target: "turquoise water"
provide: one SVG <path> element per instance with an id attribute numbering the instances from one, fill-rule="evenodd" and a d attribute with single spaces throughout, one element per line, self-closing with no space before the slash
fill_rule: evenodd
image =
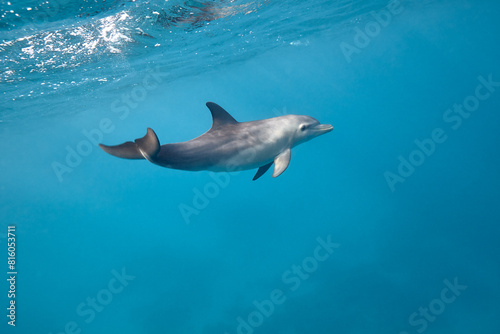
<path id="1" fill-rule="evenodd" d="M 194 1 L 35 1 L 0 2 L 0 110 L 1 188 L 0 253 L 4 279 L 0 285 L 1 333 L 317 333 L 499 333 L 500 181 L 499 173 L 500 77 L 499 3 L 492 1 Z M 280 176 L 272 179 L 270 172 L 253 182 L 254 170 L 227 175 L 163 169 L 145 161 L 121 160 L 99 150 L 97 142 L 113 145 L 144 136 L 147 127 L 154 128 L 162 144 L 189 140 L 208 130 L 212 122 L 205 102 L 217 102 L 241 122 L 292 114 L 308 115 L 334 126 L 333 131 L 293 149 L 289 168 Z M 15 275 L 8 267 L 8 226 L 15 226 Z M 12 300 L 15 318 L 7 317 Z M 6 279 L 15 276 L 14 286 Z"/>

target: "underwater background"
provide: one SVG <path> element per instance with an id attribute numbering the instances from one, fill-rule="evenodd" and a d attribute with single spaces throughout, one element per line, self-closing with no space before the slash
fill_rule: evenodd
<path id="1" fill-rule="evenodd" d="M 290 1 L 130 1 L 13 0 L 0 2 L 0 259 L 2 270 L 0 333 L 200 333 L 204 334 L 325 333 L 500 333 L 500 153 L 500 4 L 494 0 Z M 252 182 L 255 170 L 233 173 L 188 172 L 161 168 L 148 162 L 117 159 L 103 152 L 96 143 L 113 145 L 144 136 L 147 126 L 155 130 L 162 144 L 189 140 L 208 130 L 212 122 L 206 101 L 217 102 L 240 122 L 293 114 L 307 115 L 334 126 L 334 131 L 294 148 L 289 169 L 276 179 L 269 173 Z M 15 241 L 15 254 L 9 254 L 8 244 Z M 15 267 L 8 268 L 9 258 L 15 257 Z"/>

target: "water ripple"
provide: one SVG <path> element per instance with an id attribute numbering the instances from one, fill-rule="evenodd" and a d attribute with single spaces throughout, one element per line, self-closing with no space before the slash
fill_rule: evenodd
<path id="1" fill-rule="evenodd" d="M 31 99 L 42 96 L 68 94 L 83 87 L 88 90 L 125 79 L 132 73 L 151 65 L 160 66 L 174 78 L 233 61 L 244 59 L 278 46 L 289 45 L 298 47 L 307 45 L 307 37 L 315 32 L 339 28 L 342 23 L 374 7 L 386 5 L 383 1 L 368 6 L 360 0 L 271 1 L 267 0 L 170 1 L 158 0 L 143 1 L 137 0 L 103 2 L 95 0 L 76 1 L 64 0 L 27 0 L 14 3 L 0 3 L 0 83 L 4 100 L 30 103 Z"/>

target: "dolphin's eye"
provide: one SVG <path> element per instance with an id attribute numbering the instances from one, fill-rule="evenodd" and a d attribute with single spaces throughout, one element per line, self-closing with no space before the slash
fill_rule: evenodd
<path id="1" fill-rule="evenodd" d="M 305 131 L 305 130 L 307 126 L 305 124 L 301 124 L 303 125 L 300 125 L 299 129 L 301 130 L 299 131 Z"/>

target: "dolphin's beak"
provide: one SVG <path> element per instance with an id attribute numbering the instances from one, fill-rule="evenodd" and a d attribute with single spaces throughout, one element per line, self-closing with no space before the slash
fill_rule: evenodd
<path id="1" fill-rule="evenodd" d="M 319 124 L 315 126 L 310 129 L 316 131 L 320 132 L 320 134 L 323 134 L 329 132 L 333 130 L 333 126 L 329 124 Z"/>

